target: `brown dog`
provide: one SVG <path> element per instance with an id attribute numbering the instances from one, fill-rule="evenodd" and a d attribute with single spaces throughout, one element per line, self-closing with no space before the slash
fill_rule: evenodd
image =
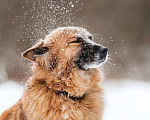
<path id="1" fill-rule="evenodd" d="M 0 118 L 0 120 L 101 120 L 103 112 L 103 100 L 102 96 L 103 94 L 103 90 L 100 84 L 98 84 L 101 80 L 101 75 L 98 67 L 107 60 L 107 49 L 100 45 L 93 42 L 91 34 L 82 28 L 76 27 L 62 27 L 64 28 L 59 28 L 50 33 L 45 39 L 38 42 L 31 48 L 24 52 L 23 55 L 26 58 L 33 61 L 33 74 L 27 81 L 23 96 L 14 106 L 4 112 Z"/>

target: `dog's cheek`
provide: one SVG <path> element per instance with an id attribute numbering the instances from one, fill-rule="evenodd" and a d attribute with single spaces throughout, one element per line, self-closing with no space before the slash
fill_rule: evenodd
<path id="1" fill-rule="evenodd" d="M 36 57 L 36 63 L 37 63 L 42 67 L 46 69 L 53 69 L 51 68 L 55 67 L 56 61 L 57 61 L 57 57 L 51 54 L 51 53 L 47 53 L 43 55 L 38 57 L 37 59 Z"/>
<path id="2" fill-rule="evenodd" d="M 73 47 L 68 47 L 65 52 L 65 56 L 69 62 L 70 61 L 76 59 L 77 56 L 81 48 L 78 46 L 71 46 Z"/>

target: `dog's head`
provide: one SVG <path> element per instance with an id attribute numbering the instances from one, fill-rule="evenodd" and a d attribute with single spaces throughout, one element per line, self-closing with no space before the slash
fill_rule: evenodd
<path id="1" fill-rule="evenodd" d="M 52 69 L 56 68 L 57 66 L 61 66 L 70 65 L 77 68 L 78 69 L 83 70 L 87 70 L 91 68 L 94 68 L 98 67 L 107 60 L 107 51 L 108 49 L 101 45 L 94 42 L 91 34 L 85 29 L 77 27 L 62 27 L 64 28 L 59 28 L 51 32 L 45 39 L 46 40 L 41 40 L 35 44 L 35 45 L 23 53 L 23 56 L 28 59 L 32 61 L 34 61 L 43 67 L 43 68 Z"/>

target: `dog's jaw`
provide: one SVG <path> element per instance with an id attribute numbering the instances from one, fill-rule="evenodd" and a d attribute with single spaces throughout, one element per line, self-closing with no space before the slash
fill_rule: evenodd
<path id="1" fill-rule="evenodd" d="M 100 60 L 98 60 L 94 62 L 87 64 L 86 64 L 82 67 L 86 70 L 93 68 L 98 68 L 102 65 L 106 63 L 108 58 L 108 52 L 106 56 L 104 59 Z"/>

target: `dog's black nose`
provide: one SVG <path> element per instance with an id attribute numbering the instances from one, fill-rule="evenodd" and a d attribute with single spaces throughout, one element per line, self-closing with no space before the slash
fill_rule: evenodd
<path id="1" fill-rule="evenodd" d="M 101 47 L 100 50 L 101 53 L 107 53 L 108 49 L 104 47 Z"/>

